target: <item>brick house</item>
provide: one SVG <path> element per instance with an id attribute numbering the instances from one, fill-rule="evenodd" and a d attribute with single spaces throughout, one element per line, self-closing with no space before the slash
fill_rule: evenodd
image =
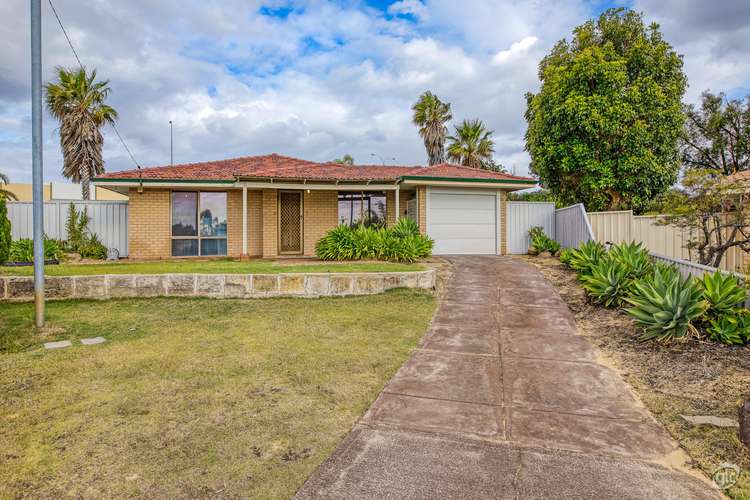
<path id="1" fill-rule="evenodd" d="M 421 167 L 350 165 L 314 162 L 273 154 L 268 155 L 109 173 L 94 180 L 95 184 L 129 196 L 128 240 L 131 258 L 142 259 L 206 256 L 253 257 L 312 256 L 317 241 L 338 224 L 373 223 L 391 225 L 400 217 L 410 217 L 419 223 L 420 230 L 435 239 L 435 254 L 505 254 L 505 221 L 507 192 L 535 186 L 532 179 L 449 164 Z"/>

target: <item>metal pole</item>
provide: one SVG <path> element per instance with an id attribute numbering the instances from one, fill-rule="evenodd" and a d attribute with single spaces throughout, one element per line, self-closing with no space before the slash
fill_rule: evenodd
<path id="1" fill-rule="evenodd" d="M 170 119 L 169 123 L 170 125 L 170 165 L 173 165 L 173 123 Z"/>
<path id="2" fill-rule="evenodd" d="M 34 269 L 35 323 L 37 328 L 43 327 L 45 320 L 44 275 L 44 231 L 43 210 L 44 206 L 43 193 L 43 161 L 42 138 L 42 72 L 41 33 L 41 0 L 30 0 L 31 28 L 31 66 L 32 100 L 32 166 L 33 188 L 33 223 Z"/>

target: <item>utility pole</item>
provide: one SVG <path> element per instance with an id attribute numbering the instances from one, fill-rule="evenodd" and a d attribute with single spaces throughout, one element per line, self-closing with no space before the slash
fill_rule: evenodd
<path id="1" fill-rule="evenodd" d="M 170 127 L 170 165 L 173 165 L 173 124 L 172 120 L 169 121 Z"/>
<path id="2" fill-rule="evenodd" d="M 385 166 L 385 163 L 386 159 L 381 156 L 381 155 L 374 153 L 370 153 L 370 156 L 375 157 L 376 157 L 380 160 L 382 165 Z M 387 160 L 395 162 L 396 158 L 394 157 L 390 158 L 387 159 Z"/>
<path id="3" fill-rule="evenodd" d="M 33 189 L 33 231 L 34 267 L 35 324 L 37 328 L 43 328 L 45 321 L 44 270 L 44 230 L 43 211 L 44 205 L 43 194 L 42 103 L 42 74 L 41 0 L 30 0 L 31 47 L 32 127 L 32 167 Z"/>

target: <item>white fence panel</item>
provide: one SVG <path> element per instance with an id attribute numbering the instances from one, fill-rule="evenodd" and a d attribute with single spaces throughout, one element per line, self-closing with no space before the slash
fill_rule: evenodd
<path id="1" fill-rule="evenodd" d="M 98 235 L 104 245 L 108 248 L 116 248 L 121 257 L 126 257 L 128 253 L 128 201 L 50 201 L 44 203 L 44 232 L 50 238 L 63 240 L 67 239 L 66 223 L 70 204 L 75 205 L 78 210 L 86 209 L 90 219 L 89 230 Z M 31 202 L 8 202 L 8 214 L 11 224 L 11 235 L 13 240 L 33 237 L 33 211 Z"/>
<path id="2" fill-rule="evenodd" d="M 544 202 L 520 202 L 516 201 L 507 203 L 507 229 L 506 233 L 507 243 L 507 251 L 511 254 L 526 254 L 530 244 L 528 232 L 531 227 L 538 226 L 543 227 L 546 234 L 552 238 L 555 238 L 555 207 L 554 203 Z"/>
<path id="3" fill-rule="evenodd" d="M 583 204 L 578 204 L 555 210 L 555 239 L 560 243 L 563 248 L 576 248 L 582 243 L 596 239 L 595 238 Z"/>

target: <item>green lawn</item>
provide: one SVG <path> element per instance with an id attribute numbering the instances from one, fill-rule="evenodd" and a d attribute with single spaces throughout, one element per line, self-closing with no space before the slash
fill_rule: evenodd
<path id="1" fill-rule="evenodd" d="M 45 266 L 45 275 L 53 276 L 116 274 L 159 274 L 174 273 L 241 274 L 245 273 L 266 274 L 307 272 L 373 272 L 418 271 L 423 270 L 424 266 L 417 264 L 406 264 L 382 262 L 329 262 L 313 261 L 309 263 L 274 261 L 253 261 L 243 262 L 227 259 L 199 261 L 191 260 L 136 262 L 118 262 L 91 264 L 62 264 Z M 0 265 L 0 275 L 27 276 L 33 275 L 33 266 L 12 267 Z"/>
<path id="2" fill-rule="evenodd" d="M 0 355 L 0 443 L 0 498 L 118 497 L 179 498 L 289 498 L 340 442 L 424 334 L 435 306 L 433 296 L 412 290 L 399 290 L 377 296 L 317 299 L 258 299 L 254 300 L 160 299 L 49 302 L 47 328 L 39 335 L 31 327 L 32 305 L 0 303 L 0 335 L 3 351 Z M 103 345 L 71 347 L 53 351 L 40 348 L 41 341 L 103 336 L 109 340 Z"/>

